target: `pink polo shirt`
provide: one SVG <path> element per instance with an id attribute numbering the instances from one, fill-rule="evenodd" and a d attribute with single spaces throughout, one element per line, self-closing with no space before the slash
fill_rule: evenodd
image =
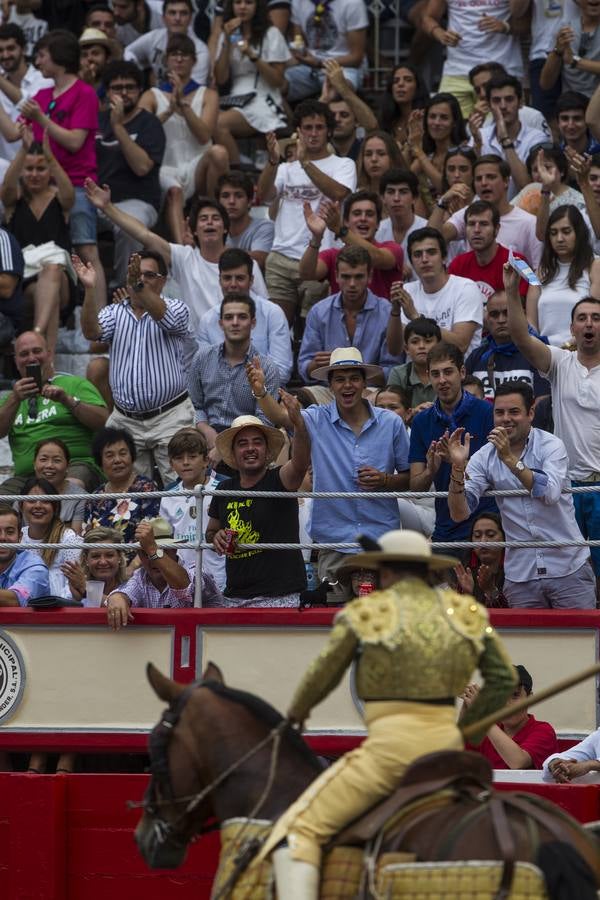
<path id="1" fill-rule="evenodd" d="M 79 187 L 83 185 L 85 179 L 89 177 L 95 180 L 97 173 L 95 139 L 98 126 L 98 99 L 94 88 L 77 78 L 74 84 L 53 101 L 53 88 L 46 88 L 39 91 L 34 97 L 44 113 L 54 122 L 68 130 L 83 129 L 87 132 L 83 145 L 77 152 L 72 153 L 51 138 L 50 143 L 51 148 L 58 161 L 70 178 L 73 185 Z M 38 123 L 32 122 L 34 139 L 41 142 L 43 138 L 43 129 Z"/>

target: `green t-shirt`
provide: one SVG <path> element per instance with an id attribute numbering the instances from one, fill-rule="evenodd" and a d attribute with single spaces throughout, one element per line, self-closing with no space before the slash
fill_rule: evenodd
<path id="1" fill-rule="evenodd" d="M 90 454 L 93 431 L 80 423 L 66 406 L 53 400 L 37 396 L 37 416 L 35 420 L 29 418 L 29 401 L 25 400 L 20 403 L 15 418 L 8 435 L 13 458 L 15 476 L 27 476 L 34 473 L 34 449 L 38 442 L 46 439 L 59 438 L 67 444 L 71 455 L 71 462 L 83 462 L 95 467 L 94 461 Z M 66 374 L 59 374 L 48 380 L 53 384 L 64 389 L 68 395 L 88 404 L 105 407 L 106 405 L 98 390 L 87 379 Z M 0 406 L 8 400 L 8 395 L 0 400 Z"/>

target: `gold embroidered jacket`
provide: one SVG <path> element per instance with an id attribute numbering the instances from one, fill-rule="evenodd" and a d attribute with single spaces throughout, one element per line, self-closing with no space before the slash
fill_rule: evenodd
<path id="1" fill-rule="evenodd" d="M 474 722 L 501 706 L 510 695 L 516 682 L 515 672 L 496 633 L 489 623 L 487 611 L 471 597 L 448 590 L 433 589 L 419 578 L 407 578 L 386 589 L 352 601 L 336 616 L 328 643 L 309 667 L 295 693 L 289 711 L 290 716 L 300 721 L 335 688 L 353 659 L 357 659 L 356 686 L 361 700 L 444 700 L 461 694 L 478 667 L 484 680 L 484 686 L 462 720 L 462 726 Z"/>

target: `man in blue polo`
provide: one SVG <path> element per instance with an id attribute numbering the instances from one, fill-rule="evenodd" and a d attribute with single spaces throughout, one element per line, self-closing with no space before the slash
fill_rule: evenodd
<path id="1" fill-rule="evenodd" d="M 8 504 L 0 504 L 0 541 L 13 544 L 14 548 L 0 548 L 0 606 L 27 606 L 30 600 L 50 594 L 47 567 L 36 553 L 19 547 L 22 538 L 20 513 Z"/>
<path id="2" fill-rule="evenodd" d="M 417 415 L 413 420 L 410 438 L 410 491 L 429 491 L 433 483 L 435 491 L 448 491 L 451 477 L 451 467 L 448 460 L 447 437 L 458 427 L 464 428 L 471 436 L 471 454 L 486 444 L 488 436 L 493 427 L 493 409 L 489 402 L 478 399 L 462 388 L 462 380 L 465 376 L 464 357 L 458 346 L 442 341 L 432 348 L 428 355 L 428 371 L 436 397 L 433 406 Z M 483 512 L 498 512 L 493 498 L 484 497 L 468 519 L 460 523 L 453 522 L 449 514 L 448 503 L 445 498 L 436 498 L 436 522 L 432 541 L 456 541 L 469 540 L 472 519 Z"/>

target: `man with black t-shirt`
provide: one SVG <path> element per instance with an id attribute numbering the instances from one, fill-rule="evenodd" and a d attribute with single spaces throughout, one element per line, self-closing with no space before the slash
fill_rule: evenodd
<path id="1" fill-rule="evenodd" d="M 226 587 L 224 593 L 225 605 L 229 607 L 298 607 L 299 594 L 306 586 L 305 568 L 301 552 L 297 550 L 284 551 L 241 549 L 236 544 L 254 544 L 275 542 L 299 543 L 298 503 L 295 498 L 286 499 L 219 496 L 219 490 L 297 491 L 310 462 L 310 442 L 298 401 L 282 389 L 281 398 L 294 431 L 292 455 L 288 462 L 276 469 L 269 466 L 281 451 L 285 440 L 282 432 L 265 424 L 256 416 L 241 416 L 235 419 L 231 427 L 217 435 L 216 446 L 223 460 L 239 474 L 220 483 L 210 505 L 206 539 L 220 555 L 226 554 Z"/>

